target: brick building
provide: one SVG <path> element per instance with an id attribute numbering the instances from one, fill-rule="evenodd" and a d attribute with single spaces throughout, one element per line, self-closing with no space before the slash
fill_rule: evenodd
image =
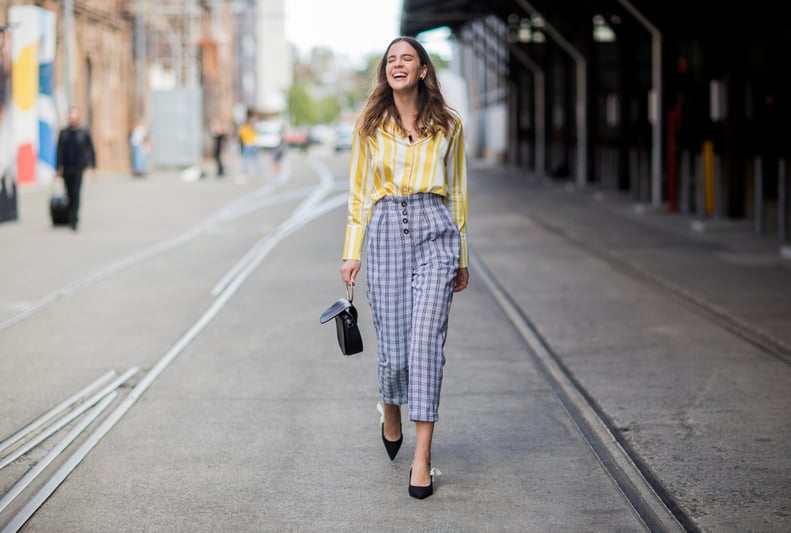
<path id="1" fill-rule="evenodd" d="M 72 0 L 72 40 L 68 43 L 63 40 L 67 21 L 63 0 L 0 0 L 0 27 L 8 22 L 9 8 L 13 6 L 35 6 L 53 13 L 55 21 L 55 52 L 52 81 L 56 128 L 65 125 L 69 103 L 81 107 L 86 123 L 93 133 L 99 169 L 107 171 L 127 171 L 130 167 L 129 134 L 139 119 L 151 124 L 149 105 L 152 66 L 155 62 L 159 72 L 174 65 L 167 60 L 175 57 L 184 63 L 193 76 L 187 83 L 196 84 L 202 92 L 202 113 L 204 130 L 208 131 L 208 123 L 214 118 L 230 123 L 235 99 L 232 76 L 235 54 L 235 25 L 232 0 Z M 183 49 L 163 51 L 159 27 L 166 17 L 170 28 L 179 26 L 179 17 L 189 21 L 192 32 L 176 36 Z M 142 67 L 137 64 L 135 55 L 137 35 L 142 35 L 148 45 L 137 49 L 145 51 Z M 71 47 L 70 62 L 65 61 L 66 44 Z M 143 6 L 143 17 L 136 18 L 136 8 Z M 139 33 L 135 31 L 138 20 L 144 26 Z"/>
<path id="2" fill-rule="evenodd" d="M 134 88 L 134 74 L 132 50 L 132 18 L 124 8 L 125 0 L 73 0 L 73 37 L 71 41 L 70 82 L 67 89 L 64 37 L 64 2 L 51 0 L 28 1 L 20 0 L 0 0 L 0 25 L 8 21 L 8 9 L 12 6 L 36 6 L 55 14 L 56 33 L 53 72 L 53 93 L 58 127 L 65 125 L 70 91 L 71 104 L 81 107 L 86 123 L 94 134 L 99 169 L 108 170 L 126 170 L 129 165 L 128 136 L 131 118 L 130 114 Z"/>

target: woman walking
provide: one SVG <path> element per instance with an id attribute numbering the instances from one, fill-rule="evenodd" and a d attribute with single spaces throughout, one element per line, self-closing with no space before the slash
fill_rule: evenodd
<path id="1" fill-rule="evenodd" d="M 423 46 L 411 37 L 398 37 L 390 43 L 379 65 L 376 83 L 356 124 L 350 166 L 349 206 L 341 272 L 342 281 L 353 286 L 360 267 L 363 242 L 367 232 L 367 294 L 377 338 L 378 360 L 378 387 L 383 409 L 382 438 L 390 460 L 394 459 L 402 443 L 401 405 L 408 404 L 408 418 L 415 422 L 416 444 L 409 477 L 409 494 L 419 500 L 434 493 L 431 472 L 431 444 L 438 411 L 445 359 L 444 348 L 453 293 L 466 289 L 468 281 L 466 233 L 467 201 L 466 159 L 462 121 L 443 99 L 433 64 Z"/>
<path id="2" fill-rule="evenodd" d="M 241 146 L 242 164 L 242 175 L 240 176 L 242 183 L 249 178 L 259 178 L 263 173 L 263 166 L 259 158 L 259 149 L 256 143 L 257 136 L 257 132 L 254 126 L 256 115 L 252 110 L 248 110 L 246 120 L 239 129 L 238 135 Z"/>

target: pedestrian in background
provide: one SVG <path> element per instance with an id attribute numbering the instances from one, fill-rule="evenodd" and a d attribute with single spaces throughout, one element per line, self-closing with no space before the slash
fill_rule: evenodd
<path id="1" fill-rule="evenodd" d="M 355 127 L 351 157 L 348 210 L 341 279 L 351 287 L 360 269 L 363 240 L 367 233 L 367 294 L 377 338 L 378 362 L 378 386 L 382 411 L 381 436 L 390 459 L 394 459 L 403 441 L 400 406 L 407 403 L 409 419 L 415 422 L 416 443 L 409 476 L 408 493 L 419 500 L 433 494 L 431 451 L 434 425 L 437 420 L 445 359 L 444 348 L 453 293 L 465 290 L 468 280 L 466 233 L 467 201 L 466 153 L 461 119 L 444 101 L 433 64 L 423 46 L 414 38 L 400 37 L 391 42 L 380 62 L 376 82 Z"/>
<path id="2" fill-rule="evenodd" d="M 68 116 L 68 126 L 59 131 L 56 154 L 56 172 L 63 180 L 69 202 L 69 223 L 72 230 L 77 231 L 79 218 L 80 198 L 83 176 L 85 168 L 95 168 L 95 151 L 91 135 L 88 129 L 81 126 L 81 115 L 79 107 L 71 107 Z"/>
<path id="3" fill-rule="evenodd" d="M 130 144 L 132 155 L 132 165 L 133 175 L 138 176 L 142 176 L 146 174 L 147 169 L 148 135 L 142 120 L 137 123 L 130 136 Z"/>
<path id="4" fill-rule="evenodd" d="M 256 142 L 257 136 L 257 132 L 254 126 L 255 116 L 254 112 L 248 110 L 246 122 L 242 124 L 239 130 L 239 139 L 241 144 L 242 160 L 242 179 L 260 177 L 263 173 L 264 169 L 259 157 L 259 150 Z"/>
<path id="5" fill-rule="evenodd" d="M 213 155 L 215 160 L 217 177 L 221 177 L 225 175 L 222 156 L 228 132 L 220 120 L 213 120 L 211 127 L 211 131 L 213 142 Z"/>
<path id="6" fill-rule="evenodd" d="M 281 169 L 281 163 L 287 148 L 287 144 L 285 139 L 282 135 L 278 146 L 274 148 L 272 155 L 272 162 L 273 160 L 272 168 L 275 175 L 279 174 Z"/>

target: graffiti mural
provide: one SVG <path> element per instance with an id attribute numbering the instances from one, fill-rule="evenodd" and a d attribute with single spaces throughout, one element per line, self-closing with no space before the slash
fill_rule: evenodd
<path id="1" fill-rule="evenodd" d="M 39 141 L 37 179 L 38 183 L 49 183 L 53 180 L 55 173 L 56 143 L 56 129 L 57 119 L 55 102 L 53 93 L 54 77 L 54 65 L 56 49 L 56 16 L 54 12 L 38 9 L 40 38 L 38 51 L 39 95 L 37 104 Z"/>
<path id="2" fill-rule="evenodd" d="M 0 27 L 0 222 L 17 219 L 16 152 L 16 143 L 13 138 L 11 81 L 12 71 L 10 44 L 10 32 L 8 27 Z"/>
<path id="3" fill-rule="evenodd" d="M 13 126 L 17 147 L 17 172 L 16 179 L 19 184 L 36 182 L 36 169 L 38 157 L 39 134 L 37 106 L 39 95 L 39 71 L 38 67 L 40 30 L 39 25 L 39 8 L 32 6 L 12 6 L 9 10 L 9 21 L 12 26 L 11 36 L 12 78 Z"/>
<path id="4" fill-rule="evenodd" d="M 12 6 L 8 11 L 9 24 L 0 30 L 0 222 L 17 218 L 17 186 L 29 183 L 49 183 L 54 179 L 56 110 L 53 95 L 53 69 L 56 47 L 56 18 L 54 13 L 34 6 Z"/>

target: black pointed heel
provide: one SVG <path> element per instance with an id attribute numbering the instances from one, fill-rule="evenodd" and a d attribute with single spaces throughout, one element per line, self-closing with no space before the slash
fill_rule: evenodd
<path id="1" fill-rule="evenodd" d="M 415 486 L 411 484 L 411 478 L 412 468 L 410 468 L 409 475 L 409 495 L 414 498 L 419 499 L 425 499 L 433 494 L 433 475 L 430 475 L 430 484 L 427 486 Z"/>
<path id="2" fill-rule="evenodd" d="M 381 427 L 382 435 L 382 439 L 388 455 L 392 461 L 396 456 L 402 444 L 403 440 L 403 433 L 401 430 L 401 435 L 398 440 L 394 441 L 387 440 L 384 435 L 384 425 L 382 422 Z"/>

